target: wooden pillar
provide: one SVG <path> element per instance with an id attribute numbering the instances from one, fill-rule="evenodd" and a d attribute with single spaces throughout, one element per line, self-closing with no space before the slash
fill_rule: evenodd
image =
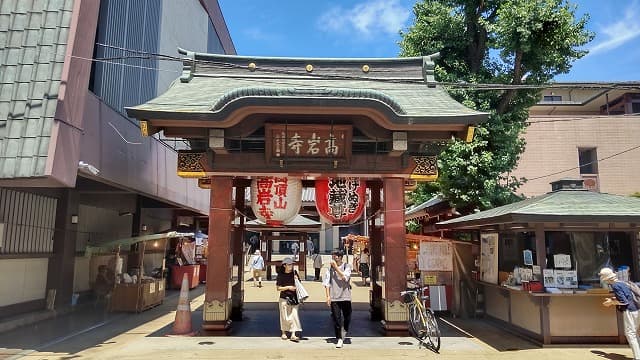
<path id="1" fill-rule="evenodd" d="M 383 322 L 385 331 L 389 335 L 407 332 L 407 311 L 400 299 L 400 292 L 406 290 L 407 280 L 406 247 L 404 212 L 404 178 L 385 178 L 383 182 L 384 204 L 384 240 L 383 244 L 384 264 L 384 274 L 383 297 L 382 301 L 384 318 Z"/>
<path id="2" fill-rule="evenodd" d="M 382 320 L 382 288 L 379 274 L 382 266 L 382 237 L 383 233 L 380 228 L 375 225 L 376 221 L 380 214 L 370 218 L 368 223 L 369 229 L 370 270 L 370 280 L 372 285 L 370 292 L 370 304 L 371 320 Z M 380 210 L 381 206 L 381 182 L 368 182 L 367 185 L 369 187 L 371 196 L 371 202 L 370 214 L 374 214 Z"/>
<path id="3" fill-rule="evenodd" d="M 546 248 L 545 237 L 544 224 L 535 224 L 536 253 L 536 257 L 537 265 L 540 266 L 541 271 L 546 268 Z M 542 280 L 543 274 L 540 274 Z"/>
<path id="4" fill-rule="evenodd" d="M 225 335 L 230 326 L 230 317 L 232 307 L 230 285 L 232 270 L 230 258 L 231 252 L 231 224 L 233 220 L 234 210 L 232 206 L 232 191 L 233 185 L 231 177 L 216 177 L 211 181 L 210 198 L 207 278 L 205 296 L 205 301 L 203 307 L 203 323 L 202 327 L 203 333 L 211 335 Z"/>
<path id="5" fill-rule="evenodd" d="M 242 320 L 243 305 L 244 299 L 244 273 L 243 246 L 245 233 L 244 216 L 240 216 L 240 220 L 239 224 L 235 225 L 233 229 L 233 240 L 232 244 L 233 260 L 233 268 L 236 272 L 233 277 L 239 280 L 232 287 L 232 309 L 231 320 L 238 321 Z M 242 186 L 236 186 L 235 191 L 235 208 L 241 212 L 244 210 L 245 204 L 245 191 L 246 187 Z"/>
<path id="6" fill-rule="evenodd" d="M 58 310 L 70 307 L 73 291 L 76 246 L 77 230 L 78 224 L 72 224 L 71 219 L 72 215 L 78 215 L 79 205 L 79 196 L 78 192 L 72 189 L 66 189 L 61 191 L 61 195 L 57 202 L 55 224 L 55 230 L 53 238 L 53 253 L 49 260 L 47 276 L 47 307 L 51 310 L 55 309 Z M 87 219 L 79 219 L 82 221 Z"/>

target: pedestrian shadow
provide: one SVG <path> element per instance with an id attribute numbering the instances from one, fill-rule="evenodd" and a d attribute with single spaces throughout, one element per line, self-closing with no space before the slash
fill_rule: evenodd
<path id="1" fill-rule="evenodd" d="M 592 353 L 597 356 L 601 357 L 605 359 L 616 360 L 628 360 L 633 358 L 631 358 L 621 354 L 615 353 L 608 353 L 603 351 L 597 350 L 591 350 L 591 354 Z"/>

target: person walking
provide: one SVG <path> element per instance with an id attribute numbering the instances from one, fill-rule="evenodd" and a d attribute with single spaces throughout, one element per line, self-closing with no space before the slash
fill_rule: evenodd
<path id="1" fill-rule="evenodd" d="M 295 241 L 291 244 L 291 248 L 293 256 L 293 260 L 296 261 L 298 260 L 299 246 L 298 242 L 296 241 Z"/>
<path id="2" fill-rule="evenodd" d="M 279 300 L 279 311 L 281 335 L 281 339 L 285 340 L 289 339 L 294 342 L 298 342 L 300 338 L 296 336 L 296 332 L 302 332 L 302 328 L 298 312 L 299 305 L 296 291 L 295 280 L 299 280 L 297 271 L 294 270 L 292 258 L 287 257 L 283 259 L 281 268 L 279 266 L 276 282 L 277 291 L 280 291 Z M 287 331 L 291 334 L 290 338 L 287 337 Z"/>
<path id="3" fill-rule="evenodd" d="M 250 268 L 252 272 L 253 282 L 253 287 L 256 287 L 257 282 L 257 287 L 261 288 L 262 286 L 261 281 L 262 275 L 265 265 L 264 259 L 261 254 L 260 250 L 255 250 L 254 254 L 250 261 Z"/>
<path id="4" fill-rule="evenodd" d="M 640 325 L 639 310 L 633 298 L 633 294 L 630 287 L 624 282 L 619 280 L 611 268 L 605 267 L 599 272 L 600 280 L 609 284 L 615 296 L 607 298 L 602 304 L 607 307 L 617 305 L 617 310 L 623 313 L 624 332 L 632 351 L 634 359 L 640 359 L 640 341 L 638 337 L 638 332 Z"/>
<path id="5" fill-rule="evenodd" d="M 367 279 L 370 275 L 369 276 L 370 269 L 369 265 L 370 261 L 370 257 L 368 248 L 364 248 L 360 255 L 359 262 L 359 271 L 361 275 L 363 281 L 363 285 L 366 286 L 367 284 Z"/>
<path id="6" fill-rule="evenodd" d="M 312 257 L 314 269 L 314 281 L 319 281 L 320 279 L 320 274 L 323 263 L 322 262 L 322 256 L 320 255 L 318 250 L 316 249 Z"/>
<path id="7" fill-rule="evenodd" d="M 307 247 L 306 251 L 309 257 L 312 257 L 315 252 L 315 246 L 311 238 L 312 237 L 308 237 L 307 242 L 306 240 Z"/>
<path id="8" fill-rule="evenodd" d="M 336 348 L 342 348 L 349 328 L 352 312 L 352 308 L 351 299 L 352 301 L 350 279 L 352 270 L 351 265 L 343 261 L 344 253 L 340 250 L 334 250 L 332 253 L 332 259 L 328 271 L 324 274 L 323 285 L 325 287 L 326 301 L 331 310 L 331 316 L 333 321 L 336 340 Z"/>

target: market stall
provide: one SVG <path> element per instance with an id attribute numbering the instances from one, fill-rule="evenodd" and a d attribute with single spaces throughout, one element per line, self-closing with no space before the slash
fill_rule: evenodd
<path id="1" fill-rule="evenodd" d="M 582 189 L 582 180 L 565 179 L 551 184 L 553 191 L 545 195 L 489 210 L 438 223 L 439 227 L 450 230 L 469 231 L 478 235 L 476 240 L 480 242 L 477 282 L 479 293 L 476 304 L 486 316 L 542 344 L 565 343 L 620 343 L 625 341 L 621 318 L 612 307 L 601 306 L 604 299 L 611 296 L 608 286 L 601 284 L 597 274 L 602 267 L 608 266 L 620 270 L 619 276 L 638 280 L 638 236 L 640 220 L 640 199 L 592 192 Z"/>
<path id="2" fill-rule="evenodd" d="M 170 244 L 169 258 L 171 263 L 170 266 L 170 279 L 169 286 L 174 289 L 180 289 L 183 277 L 186 273 L 188 280 L 189 290 L 197 287 L 200 282 L 206 282 L 206 277 L 207 255 L 205 250 L 207 246 L 208 236 L 200 232 L 173 232 Z"/>
<path id="3" fill-rule="evenodd" d="M 165 295 L 165 257 L 166 247 L 170 239 L 176 237 L 176 232 L 169 232 L 158 234 L 146 235 L 116 240 L 88 247 L 88 251 L 94 256 L 104 257 L 108 253 L 114 260 L 109 262 L 109 278 L 113 279 L 110 297 L 109 310 L 114 311 L 140 312 L 163 303 Z"/>

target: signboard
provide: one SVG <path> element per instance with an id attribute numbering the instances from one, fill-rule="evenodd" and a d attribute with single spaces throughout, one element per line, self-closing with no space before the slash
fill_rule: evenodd
<path id="1" fill-rule="evenodd" d="M 349 224 L 359 219 L 364 211 L 364 207 L 366 200 L 366 184 L 358 178 L 328 178 L 316 180 L 315 185 L 315 193 L 316 207 L 320 216 L 327 222 L 334 225 L 339 224 Z"/>
<path id="2" fill-rule="evenodd" d="M 449 241 L 424 241 L 420 243 L 420 248 L 418 264 L 421 271 L 453 271 L 452 247 Z"/>
<path id="3" fill-rule="evenodd" d="M 436 285 L 437 283 L 437 276 L 435 275 L 426 275 L 428 276 L 424 276 L 424 285 Z"/>
<path id="4" fill-rule="evenodd" d="M 481 236 L 481 252 L 480 275 L 480 279 L 485 282 L 496 284 L 498 283 L 498 233 L 483 233 Z"/>
<path id="5" fill-rule="evenodd" d="M 554 267 L 557 268 L 564 268 L 569 269 L 572 267 L 571 262 L 570 255 L 564 254 L 558 254 L 554 255 Z"/>
<path id="6" fill-rule="evenodd" d="M 531 250 L 523 250 L 524 265 L 533 265 L 533 255 Z"/>
<path id="7" fill-rule="evenodd" d="M 304 125 L 270 124 L 265 124 L 265 137 L 266 147 L 265 152 L 267 161 L 282 159 L 294 160 L 297 159 L 303 160 L 318 159 L 338 159 L 349 160 L 351 153 L 352 127 L 349 125 L 322 125 L 318 124 Z"/>

